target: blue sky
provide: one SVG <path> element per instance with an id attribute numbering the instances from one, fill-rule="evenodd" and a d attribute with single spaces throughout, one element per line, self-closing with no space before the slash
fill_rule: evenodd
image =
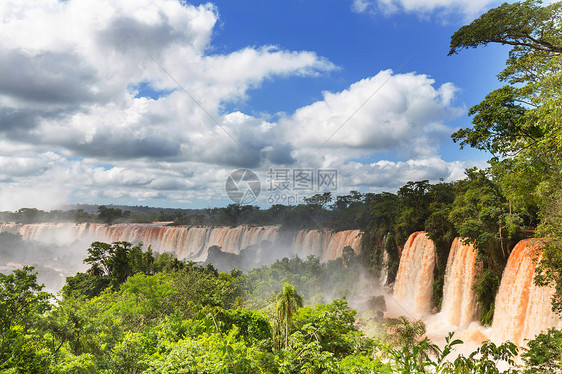
<path id="1" fill-rule="evenodd" d="M 214 1 L 220 13 L 220 21 L 214 35 L 212 52 L 223 53 L 254 45 L 274 45 L 291 50 L 312 50 L 336 64 L 340 69 L 324 76 L 309 78 L 295 77 L 264 82 L 260 88 L 252 92 L 247 102 L 231 105 L 229 109 L 255 113 L 266 112 L 272 114 L 279 112 L 289 112 L 320 99 L 322 91 L 341 91 L 354 82 L 386 69 L 392 69 L 395 73 L 416 72 L 429 75 L 438 84 L 453 82 L 460 90 L 456 98 L 458 104 L 469 108 L 482 100 L 486 94 L 501 85 L 495 77 L 504 68 L 508 48 L 500 46 L 490 46 L 476 50 L 465 51 L 458 55 L 448 56 L 451 35 L 469 20 L 461 13 L 451 13 L 447 19 L 440 19 L 434 12 L 426 14 L 400 12 L 392 15 L 358 13 L 350 11 L 350 1 L 307 1 L 297 0 L 266 2 L 261 3 L 252 0 L 234 1 Z M 472 150 L 459 151 L 459 146 L 448 140 L 441 144 L 443 158 L 448 161 L 459 160 L 486 159 L 488 155 Z M 470 127 L 470 117 L 463 115 L 448 122 L 453 127 Z"/>
<path id="2" fill-rule="evenodd" d="M 12 0 L 0 6 L 6 20 L 0 34 L 0 67 L 6 73 L 0 80 L 0 211 L 29 205 L 49 210 L 68 203 L 131 204 L 172 207 L 203 207 L 229 204 L 223 185 L 230 172 L 239 168 L 251 168 L 265 181 L 268 169 L 334 169 L 339 171 L 337 194 L 356 189 L 366 192 L 394 191 L 408 180 L 454 180 L 462 177 L 464 168 L 484 165 L 488 155 L 472 150 L 462 150 L 449 139 L 455 128 L 470 126 L 467 110 L 500 84 L 496 78 L 507 57 L 507 48 L 491 46 L 447 56 L 451 34 L 498 2 L 449 0 L 255 1 L 178 2 L 173 0 L 108 1 L 81 0 L 33 2 Z M 256 203 L 266 207 L 269 195 L 264 191 Z M 289 192 L 302 198 L 307 192 Z"/>

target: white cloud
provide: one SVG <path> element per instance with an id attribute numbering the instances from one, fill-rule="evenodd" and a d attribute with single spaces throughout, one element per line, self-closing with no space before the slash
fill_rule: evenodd
<path id="1" fill-rule="evenodd" d="M 457 89 L 449 82 L 438 87 L 434 87 L 435 81 L 427 76 L 413 73 L 403 74 L 395 74 L 390 70 L 379 72 L 376 76 L 364 79 L 351 85 L 348 89 L 335 93 L 325 92 L 322 100 L 297 110 L 291 117 L 284 119 L 281 123 L 287 128 L 284 132 L 285 136 L 293 139 L 294 144 L 301 147 L 332 149 L 348 148 L 358 150 L 364 153 L 384 152 L 398 149 L 402 156 L 414 157 L 433 153 L 429 146 L 428 137 L 449 131 L 442 121 L 458 114 L 458 109 L 450 105 Z"/>
<path id="2" fill-rule="evenodd" d="M 353 0 L 352 7 L 352 11 L 359 13 L 369 13 L 374 14 L 376 13 L 391 14 L 399 12 L 416 13 L 423 15 L 435 12 L 442 14 L 458 13 L 462 15 L 466 18 L 472 18 L 493 5 L 499 2 L 495 0 L 399 0 Z"/>
<path id="3" fill-rule="evenodd" d="M 340 172 L 342 193 L 358 185 L 377 190 L 389 190 L 413 179 L 453 178 L 464 165 L 442 161 L 437 154 L 436 143 L 428 138 L 447 136 L 450 131 L 444 123 L 462 110 L 453 105 L 457 88 L 451 83 L 437 84 L 428 76 L 415 73 L 395 74 L 389 69 L 354 83 L 340 92 L 324 92 L 322 99 L 275 120 L 238 112 L 224 112 L 225 103 L 245 101 L 251 89 L 258 88 L 265 80 L 293 76 L 314 76 L 336 70 L 336 65 L 310 51 L 290 51 L 274 46 L 248 47 L 226 54 L 213 53 L 211 42 L 219 12 L 212 5 L 184 6 L 174 0 L 124 0 L 117 2 L 107 0 L 31 1 L 18 0 L 1 2 L 0 55 L 0 179 L 0 210 L 34 206 L 46 209 L 55 207 L 68 199 L 84 202 L 117 201 L 194 201 L 225 199 L 224 182 L 233 168 L 252 167 L 264 176 L 269 167 L 337 168 Z M 167 93 L 155 99 L 136 96 L 141 83 Z M 405 161 L 356 161 L 383 154 Z M 341 130 L 328 140 L 344 122 Z"/>

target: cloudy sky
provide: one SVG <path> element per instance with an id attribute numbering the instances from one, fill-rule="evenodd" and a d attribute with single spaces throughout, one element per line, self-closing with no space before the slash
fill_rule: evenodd
<path id="1" fill-rule="evenodd" d="M 224 186 L 229 173 L 242 167 L 254 170 L 264 182 L 258 203 L 267 207 L 267 175 L 269 170 L 337 170 L 337 194 L 352 190 L 392 192 L 409 180 L 454 180 L 462 177 L 464 168 L 485 163 L 487 155 L 471 150 L 460 150 L 449 138 L 454 129 L 471 125 L 466 111 L 499 85 L 496 78 L 507 56 L 506 48 L 490 47 L 447 57 L 450 37 L 457 29 L 499 3 L 487 0 L 295 0 L 271 1 L 249 0 L 207 2 L 167 0 L 3 0 L 0 7 L 0 211 L 32 206 L 49 210 L 67 203 L 122 204 L 180 207 L 222 206 L 229 202 Z"/>

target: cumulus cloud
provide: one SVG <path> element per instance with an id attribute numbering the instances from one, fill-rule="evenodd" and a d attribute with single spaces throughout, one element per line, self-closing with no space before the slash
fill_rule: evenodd
<path id="1" fill-rule="evenodd" d="M 437 154 L 436 144 L 429 139 L 448 135 L 447 121 L 464 110 L 453 105 L 457 88 L 451 83 L 437 84 L 430 76 L 415 73 L 399 74 L 386 70 L 352 84 L 341 92 L 324 92 L 321 100 L 275 118 L 225 111 L 226 104 L 242 102 L 266 80 L 294 77 L 313 77 L 339 69 L 333 63 L 311 51 L 290 51 L 278 46 L 247 47 L 227 54 L 213 53 L 212 35 L 219 16 L 214 5 L 183 5 L 174 0 L 126 0 L 115 2 L 107 0 L 31 1 L 14 0 L 1 2 L 2 26 L 0 30 L 0 96 L 0 210 L 34 206 L 46 209 L 68 200 L 93 203 L 111 201 L 131 203 L 145 201 L 183 202 L 225 199 L 224 182 L 233 168 L 253 167 L 263 178 L 270 167 L 313 168 L 338 168 L 342 193 L 358 186 L 375 190 L 391 190 L 409 179 L 454 179 L 465 164 L 444 162 Z M 159 93 L 153 97 L 142 97 L 142 85 Z M 371 161 L 379 153 L 402 161 Z M 365 0 L 356 9 L 364 12 L 370 4 Z"/>
<path id="2" fill-rule="evenodd" d="M 313 76 L 336 68 L 333 64 L 310 51 L 287 51 L 271 46 L 248 48 L 222 55 L 208 53 L 210 38 L 219 14 L 212 5 L 184 6 L 173 0 L 149 1 L 66 1 L 50 0 L 40 4 L 30 1 L 9 1 L 3 4 L 3 26 L 0 32 L 0 68 L 4 72 L 0 78 L 0 132 L 9 139 L 33 138 L 34 142 L 61 148 L 69 154 L 116 159 L 138 157 L 164 158 L 183 157 L 182 147 L 188 151 L 192 148 L 188 134 L 214 125 L 193 100 L 181 90 L 155 100 L 138 99 L 130 89 L 144 81 L 159 90 L 178 90 L 178 82 L 210 113 L 217 116 L 220 107 L 230 101 L 244 100 L 249 89 L 258 87 L 263 80 L 278 76 Z"/>
<path id="3" fill-rule="evenodd" d="M 325 92 L 322 100 L 297 110 L 294 115 L 281 121 L 286 127 L 285 135 L 292 137 L 296 145 L 304 147 L 321 147 L 325 149 L 346 148 L 361 150 L 368 153 L 388 151 L 398 149 L 404 156 L 415 157 L 432 153 L 426 140 L 435 134 L 449 131 L 442 121 L 458 114 L 459 109 L 452 106 L 451 102 L 457 89 L 452 83 L 446 83 L 434 88 L 434 80 L 425 75 L 412 73 L 404 74 L 394 74 L 390 69 L 379 73 L 373 77 L 362 80 L 353 84 L 347 89 L 337 93 Z"/>

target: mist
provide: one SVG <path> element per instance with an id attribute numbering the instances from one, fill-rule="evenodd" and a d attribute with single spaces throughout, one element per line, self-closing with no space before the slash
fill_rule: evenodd
<path id="1" fill-rule="evenodd" d="M 78 271 L 85 271 L 87 268 L 83 261 L 87 254 L 87 245 L 81 241 L 65 242 L 57 242 L 54 237 L 52 243 L 46 243 L 34 241 L 24 241 L 20 235 L 7 232 L 0 232 L 0 272 L 6 274 L 16 269 L 20 269 L 25 265 L 34 266 L 37 272 L 38 284 L 44 284 L 46 292 L 56 293 L 61 290 L 66 281 L 66 277 L 75 275 Z"/>

